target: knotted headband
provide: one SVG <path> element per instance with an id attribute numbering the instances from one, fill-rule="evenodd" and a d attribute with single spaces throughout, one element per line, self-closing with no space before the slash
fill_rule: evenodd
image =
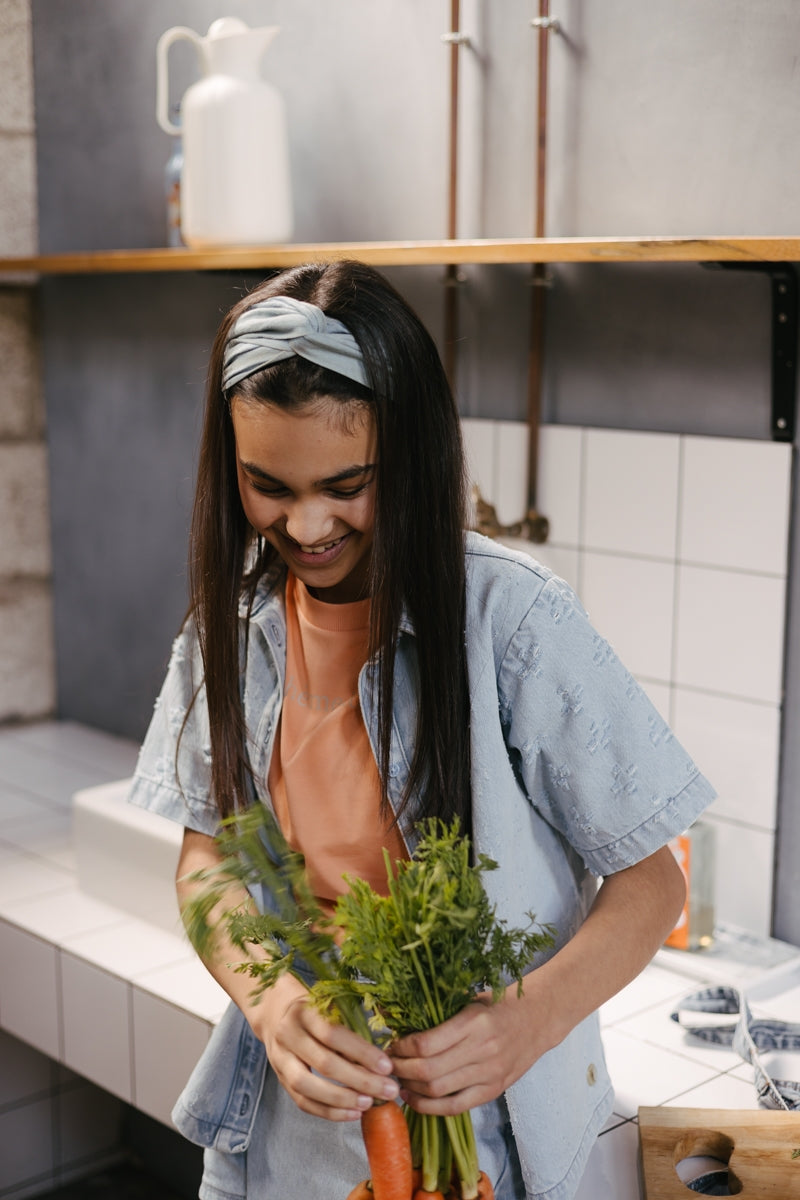
<path id="1" fill-rule="evenodd" d="M 256 303 L 237 318 L 229 333 L 223 356 L 222 387 L 226 392 L 242 380 L 272 364 L 296 355 L 357 382 L 369 386 L 360 349 L 354 337 L 340 321 L 328 318 L 318 306 L 285 296 L 275 296 Z"/>

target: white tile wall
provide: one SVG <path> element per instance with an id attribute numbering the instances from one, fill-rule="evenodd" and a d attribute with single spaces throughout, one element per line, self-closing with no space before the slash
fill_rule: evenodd
<path id="1" fill-rule="evenodd" d="M 223 1014 L 228 1004 L 228 998 L 222 989 L 211 977 L 194 955 L 193 958 L 175 962 L 167 967 L 154 963 L 154 969 L 138 974 L 136 978 L 137 990 L 152 994 L 178 1007 L 184 1008 L 206 1021 L 210 1026 L 216 1024 Z"/>
<path id="2" fill-rule="evenodd" d="M 615 554 L 599 553 L 586 549 L 581 556 L 581 596 L 596 626 L 613 646 L 630 671 L 638 677 L 662 681 L 669 680 L 672 661 L 675 567 L 672 562 Z"/>
<path id="3" fill-rule="evenodd" d="M 77 1175 L 88 1162 L 96 1172 L 98 1165 L 117 1157 L 123 1108 L 106 1090 L 97 1087 L 73 1075 L 58 1091 L 55 1098 L 58 1141 L 59 1170 L 64 1182 Z"/>
<path id="4" fill-rule="evenodd" d="M 718 857 L 726 866 L 716 874 L 717 918 L 764 935 L 769 932 L 780 730 L 792 447 L 782 443 L 545 425 L 540 431 L 537 506 L 550 522 L 550 540 L 543 546 L 502 538 L 543 562 L 577 589 L 597 629 L 607 637 L 720 794 L 709 813 L 718 833 Z M 526 425 L 472 419 L 463 421 L 469 462 L 484 499 L 502 498 L 497 517 L 506 525 L 524 516 L 526 489 Z"/>
<path id="5" fill-rule="evenodd" d="M 55 1164 L 55 1145 L 53 1137 L 42 1137 L 42 1130 L 50 1131 L 52 1127 L 52 1098 L 46 1097 L 22 1106 L 13 1108 L 0 1113 L 0 1194 L 4 1194 L 22 1180 L 32 1185 L 37 1182 L 44 1184 L 52 1177 Z"/>
<path id="6" fill-rule="evenodd" d="M 157 923 L 170 933 L 182 933 L 174 881 L 182 835 L 179 825 L 127 804 L 128 779 L 99 788 L 81 789 L 73 796 L 72 815 L 78 876 L 84 889 L 99 899 L 109 902 L 150 923 Z"/>
<path id="7" fill-rule="evenodd" d="M 512 523 L 525 513 L 527 504 L 526 471 L 529 451 L 528 447 L 527 428 L 524 424 L 513 422 L 496 422 L 495 427 L 494 467 L 495 473 L 495 486 L 493 499 L 500 520 L 505 523 Z"/>
<path id="8" fill-rule="evenodd" d="M 0 960 L 5 964 L 13 964 L 13 970 L 4 969 L 0 977 L 0 1021 L 5 1031 L 37 1048 L 52 1058 L 59 1058 L 61 1049 L 60 1026 L 60 990 L 59 986 L 57 952 L 52 944 L 0 920 Z"/>
<path id="9" fill-rule="evenodd" d="M 3 532 L 0 549 L 0 586 L 2 613 L 0 624 L 0 718 L 39 717 L 54 710 L 55 698 L 55 665 L 46 464 L 41 383 L 39 379 L 35 303 L 28 288 L 4 288 L 0 304 L 0 356 L 3 362 L 3 387 L 0 402 L 0 516 Z M 7 254 L 35 253 L 38 241 L 31 0 L 4 0 L 0 24 L 0 249 Z"/>
<path id="10" fill-rule="evenodd" d="M 20 1103 L 50 1089 L 52 1083 L 53 1063 L 48 1057 L 8 1034 L 0 1030 L 0 1110 Z"/>
<path id="11" fill-rule="evenodd" d="M 582 526 L 582 539 L 585 545 L 598 549 L 674 560 L 676 547 L 679 473 L 680 440 L 677 436 L 606 430 L 587 430 L 585 434 L 585 454 Z"/>
<path id="12" fill-rule="evenodd" d="M 550 525 L 549 546 L 577 547 L 580 543 L 580 524 L 582 511 L 584 439 L 582 428 L 568 426 L 543 426 L 540 430 L 537 481 L 537 506 L 547 515 Z"/>
<path id="13" fill-rule="evenodd" d="M 713 823 L 716 834 L 716 855 L 718 866 L 716 873 L 716 898 L 717 912 L 724 913 L 726 922 L 751 930 L 760 931 L 770 928 L 772 891 L 772 879 L 775 833 L 751 825 L 747 826 L 716 818 L 712 810 L 709 820 Z"/>
<path id="14" fill-rule="evenodd" d="M 786 576 L 771 576 L 681 564 L 679 569 L 678 596 L 676 619 L 676 653 L 675 682 L 679 685 L 777 704 L 781 696 Z"/>
<path id="15" fill-rule="evenodd" d="M 104 929 L 125 926 L 125 914 L 80 892 L 75 879 L 76 862 L 71 839 L 71 794 L 74 787 L 100 783 L 131 772 L 137 749 L 130 743 L 68 722 L 0 728 L 0 962 L 0 1150 L 0 1195 L 5 1200 L 23 1200 L 98 1171 L 122 1156 L 122 1106 L 106 1086 L 99 1087 L 64 1068 L 64 1012 L 62 988 L 63 942 Z M 126 1027 L 123 1038 L 128 1045 L 130 1033 Z"/>
<path id="16" fill-rule="evenodd" d="M 134 1062 L 134 1088 L 133 1101 L 138 1109 L 169 1126 L 171 1109 L 209 1039 L 209 1024 L 205 1020 L 187 1015 L 185 1011 L 139 989 L 133 991 Z"/>
<path id="17" fill-rule="evenodd" d="M 95 1172 L 120 1157 L 119 1149 L 122 1108 L 110 1095 L 65 1070 L 39 1051 L 6 1033 L 0 1032 L 0 1197 L 16 1200 L 50 1191 L 54 1182 L 66 1183 L 85 1173 L 88 1162 Z"/>
<path id="18" fill-rule="evenodd" d="M 789 448 L 766 442 L 696 437 L 683 439 L 682 509 L 680 527 L 680 552 L 683 561 L 783 576 L 785 572 L 790 504 Z"/>
<path id="19" fill-rule="evenodd" d="M 135 919 L 116 909 L 116 922 L 81 932 L 72 931 L 62 936 L 61 947 L 81 960 L 118 977 L 134 980 L 144 973 L 166 968 L 177 963 L 196 963 L 196 955 L 182 935 L 166 932 L 158 925 Z M 106 909 L 105 905 L 98 904 L 99 908 Z"/>
<path id="20" fill-rule="evenodd" d="M 753 824 L 771 833 L 775 830 L 778 775 L 777 749 L 780 733 L 780 713 L 778 705 L 676 687 L 672 726 L 679 739 L 692 742 L 694 755 L 703 765 L 719 793 L 714 809 L 715 814 L 730 821 Z"/>
<path id="21" fill-rule="evenodd" d="M 130 995 L 129 988 L 125 980 L 97 968 L 69 953 L 62 953 L 61 958 L 63 1033 L 63 1052 L 60 1060 L 83 1077 L 102 1086 L 122 1100 L 131 1102 L 133 1097 Z"/>

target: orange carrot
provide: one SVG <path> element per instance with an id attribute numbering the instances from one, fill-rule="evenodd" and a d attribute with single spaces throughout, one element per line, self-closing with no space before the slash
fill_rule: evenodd
<path id="1" fill-rule="evenodd" d="M 354 1187 L 348 1195 L 347 1200 L 374 1200 L 372 1189 L 369 1180 L 362 1180 Z"/>
<path id="2" fill-rule="evenodd" d="M 428 1191 L 421 1187 L 413 1192 L 412 1200 L 446 1200 L 445 1196 L 440 1190 Z"/>
<path id="3" fill-rule="evenodd" d="M 478 1200 L 494 1200 L 494 1192 L 491 1182 L 485 1172 L 480 1171 L 478 1182 Z"/>
<path id="4" fill-rule="evenodd" d="M 371 1182 L 374 1200 L 410 1200 L 412 1193 L 412 1156 L 408 1127 L 401 1107 L 393 1102 L 373 1104 L 361 1117 L 361 1129 L 370 1169 Z"/>

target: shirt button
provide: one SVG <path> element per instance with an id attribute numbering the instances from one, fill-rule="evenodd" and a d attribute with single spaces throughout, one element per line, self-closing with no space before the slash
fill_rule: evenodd
<path id="1" fill-rule="evenodd" d="M 591 1087 L 597 1082 L 597 1071 L 594 1063 L 590 1063 L 586 1074 L 587 1082 Z"/>

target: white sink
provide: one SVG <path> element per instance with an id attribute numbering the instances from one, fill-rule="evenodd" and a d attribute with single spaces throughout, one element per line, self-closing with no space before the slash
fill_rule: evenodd
<path id="1" fill-rule="evenodd" d="M 122 780 L 84 789 L 73 794 L 73 841 L 77 861 L 78 883 L 83 891 L 130 914 L 174 933 L 181 929 L 175 890 L 175 874 L 183 830 L 177 823 L 129 804 L 127 798 L 131 779 Z"/>

